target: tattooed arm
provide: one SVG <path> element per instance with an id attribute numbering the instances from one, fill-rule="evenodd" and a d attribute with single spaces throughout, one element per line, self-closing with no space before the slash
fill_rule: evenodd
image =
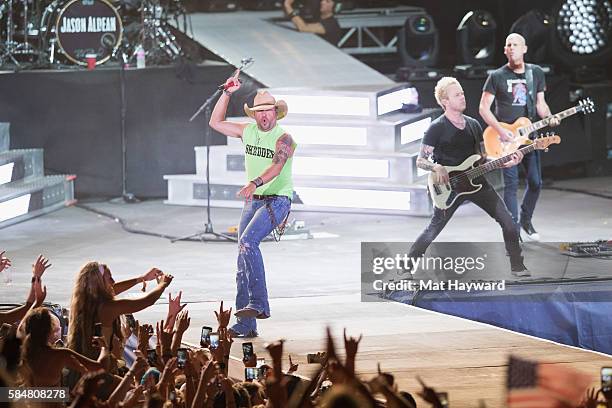
<path id="1" fill-rule="evenodd" d="M 431 172 L 435 173 L 434 176 L 437 184 L 443 184 L 448 182 L 448 175 L 447 171 L 445 167 L 432 161 L 434 149 L 434 147 L 426 144 L 422 143 L 418 158 L 416 163 L 417 167 Z"/>
<path id="2" fill-rule="evenodd" d="M 418 156 L 416 164 L 418 168 L 429 171 L 433 171 L 435 164 L 432 160 L 433 156 L 434 147 L 426 144 L 421 144 L 421 148 Z"/>
<path id="3" fill-rule="evenodd" d="M 288 159 L 292 156 L 296 146 L 295 143 L 289 134 L 285 134 L 277 140 L 275 151 L 271 165 L 263 171 L 261 175 L 247 184 L 238 192 L 238 196 L 241 196 L 247 199 L 250 199 L 257 187 L 269 182 L 279 175 Z"/>
<path id="4" fill-rule="evenodd" d="M 276 144 L 275 153 L 271 165 L 260 175 L 261 181 L 265 184 L 269 182 L 279 175 L 288 159 L 293 155 L 296 145 L 290 135 L 285 133 L 284 135 L 279 138 Z"/>

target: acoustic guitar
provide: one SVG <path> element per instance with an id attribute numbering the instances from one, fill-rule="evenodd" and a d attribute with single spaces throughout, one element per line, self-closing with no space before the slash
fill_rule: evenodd
<path id="1" fill-rule="evenodd" d="M 449 182 L 445 184 L 439 184 L 435 182 L 435 173 L 431 172 L 428 179 L 428 190 L 435 207 L 443 210 L 452 206 L 457 199 L 461 196 L 475 193 L 482 188 L 482 184 L 474 184 L 474 179 L 496 169 L 502 168 L 505 163 L 511 160 L 512 153 L 500 158 L 478 165 L 481 156 L 477 154 L 470 156 L 458 166 L 444 166 L 449 174 Z M 547 149 L 552 144 L 559 144 L 561 140 L 558 135 L 550 135 L 552 136 L 540 137 L 533 141 L 527 140 L 527 146 L 519 149 L 524 155 L 537 149 L 542 150 Z"/>
<path id="2" fill-rule="evenodd" d="M 495 129 L 490 126 L 486 128 L 483 134 L 485 149 L 487 157 L 496 159 L 505 156 L 514 152 L 521 146 L 526 144 L 531 133 L 549 125 L 550 121 L 553 117 L 562 120 L 575 114 L 581 112 L 585 114 L 595 112 L 594 102 L 589 98 L 582 100 L 575 106 L 549 117 L 533 123 L 527 118 L 523 117 L 519 118 L 512 124 L 500 122 L 501 126 L 514 134 L 514 140 L 509 142 L 502 142 L 498 133 Z"/>

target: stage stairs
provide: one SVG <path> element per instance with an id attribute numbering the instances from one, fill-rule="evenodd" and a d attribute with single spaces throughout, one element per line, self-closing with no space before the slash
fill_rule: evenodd
<path id="1" fill-rule="evenodd" d="M 401 113 L 402 101 L 408 99 L 412 90 L 407 84 L 395 84 L 390 86 L 357 86 L 319 89 L 289 88 L 269 89 L 276 98 L 287 100 L 290 114 L 278 123 L 299 143 L 293 161 L 294 189 L 293 210 L 381 213 L 416 215 L 430 215 L 432 208 L 425 186 L 426 173 L 415 167 L 421 139 L 431 120 L 440 114 L 440 109 L 426 109 L 416 114 Z M 246 182 L 244 166 L 244 150 L 240 139 L 229 138 L 226 146 L 211 146 L 210 160 L 211 206 L 239 208 L 244 202 L 235 195 Z M 191 205 L 206 205 L 207 189 L 205 177 L 206 161 L 206 147 L 195 146 L 196 174 L 163 176 L 168 182 L 168 204 Z M 229 119 L 248 122 L 246 117 Z"/>
<path id="2" fill-rule="evenodd" d="M 74 175 L 56 175 L 44 176 L 43 149 L 10 149 L 10 123 L 0 123 L 0 229 L 4 227 L 74 204 Z"/>

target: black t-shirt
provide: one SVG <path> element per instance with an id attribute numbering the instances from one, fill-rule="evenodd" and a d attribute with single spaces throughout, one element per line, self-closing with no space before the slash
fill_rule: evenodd
<path id="1" fill-rule="evenodd" d="M 341 29 L 338 22 L 334 16 L 319 20 L 325 30 L 325 34 L 320 36 L 330 43 L 336 47 L 341 38 Z"/>
<path id="2" fill-rule="evenodd" d="M 469 116 L 463 115 L 466 121 L 466 125 L 464 129 L 460 129 L 454 126 L 445 115 L 442 115 L 431 123 L 423 138 L 422 143 L 434 147 L 433 158 L 434 162 L 446 166 L 456 166 L 462 163 L 465 159 L 474 154 L 481 154 L 480 149 L 480 144 L 483 140 L 482 135 L 483 131 L 479 122 Z"/>
<path id="3" fill-rule="evenodd" d="M 527 103 L 533 103 L 533 115 L 536 115 L 535 104 L 536 93 L 546 91 L 545 76 L 543 71 L 539 66 L 532 64 L 527 64 L 532 67 L 533 77 L 533 87 L 535 91 L 532 102 L 528 94 L 525 73 L 518 74 L 514 72 L 506 65 L 502 66 L 491 73 L 484 84 L 483 90 L 495 95 L 495 108 L 494 112 L 497 119 L 502 122 L 513 123 L 518 117 L 528 117 L 528 112 Z"/>

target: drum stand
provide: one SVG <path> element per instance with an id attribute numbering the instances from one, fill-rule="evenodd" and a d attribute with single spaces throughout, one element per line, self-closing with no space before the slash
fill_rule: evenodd
<path id="1" fill-rule="evenodd" d="M 8 5 L 8 10 L 6 24 L 6 42 L 3 44 L 0 43 L 0 65 L 3 65 L 6 59 L 10 59 L 16 67 L 16 69 L 22 68 L 22 64 L 19 63 L 15 57 L 15 55 L 24 54 L 35 54 L 35 50 L 28 42 L 29 31 L 28 20 L 28 0 L 21 0 L 23 4 L 23 22 L 24 38 L 22 44 L 14 40 L 13 6 L 14 0 L 7 0 L 5 4 Z"/>

